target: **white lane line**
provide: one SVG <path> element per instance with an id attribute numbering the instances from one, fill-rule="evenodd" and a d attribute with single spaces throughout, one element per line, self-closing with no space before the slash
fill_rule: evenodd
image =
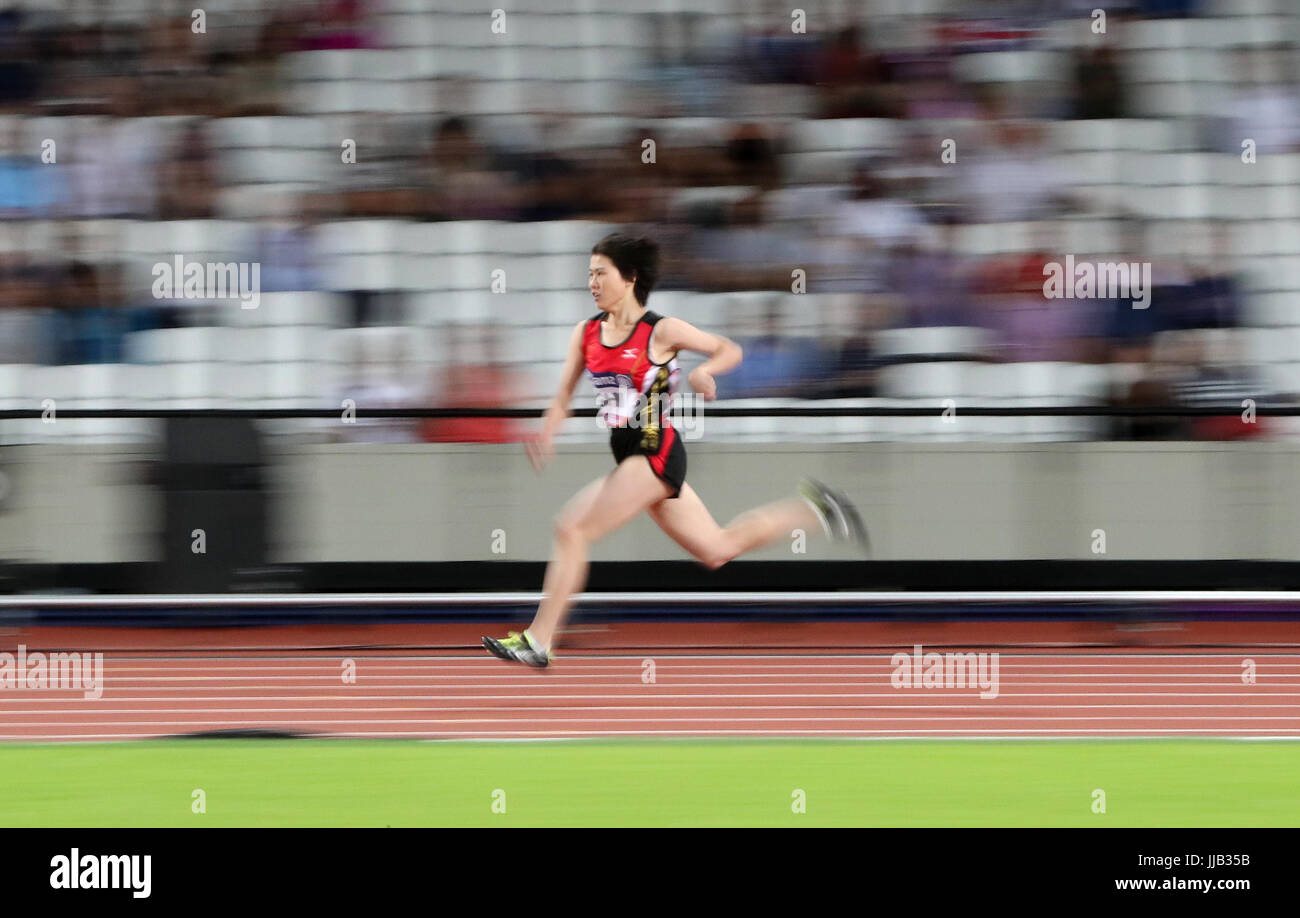
<path id="1" fill-rule="evenodd" d="M 195 726 L 214 727 L 221 724 L 234 729 L 251 727 L 291 730 L 304 724 L 332 725 L 351 724 L 472 724 L 493 723 L 514 724 L 530 719 L 526 717 L 481 717 L 473 718 L 357 718 L 232 721 L 228 719 L 134 720 L 117 720 L 61 721 L 50 726 Z M 935 721 L 947 723 L 963 721 L 998 721 L 1019 719 L 991 711 L 982 715 L 967 715 L 925 716 L 917 714 L 905 714 L 896 717 L 880 716 L 805 716 L 796 719 L 801 721 L 832 722 L 902 722 Z M 639 717 L 600 718 L 583 716 L 571 718 L 583 722 L 625 724 L 630 722 L 681 723 L 707 722 L 748 723 L 771 722 L 786 723 L 797 718 L 772 716 L 692 717 L 657 718 Z M 1186 720 L 1196 721 L 1227 720 L 1300 721 L 1300 715 L 1169 715 L 1158 719 L 1171 721 Z M 1152 715 L 1074 716 L 1054 716 L 1034 715 L 1032 719 L 1040 721 L 1074 721 L 1153 720 Z"/>
<path id="2" fill-rule="evenodd" d="M 295 671 L 265 668 L 251 670 L 247 675 L 219 668 L 200 670 L 170 668 L 148 669 L 126 669 L 105 664 L 103 673 L 125 680 L 247 680 L 251 678 L 302 679 L 340 678 L 341 669 L 339 665 Z M 899 667 L 847 669 L 822 669 L 810 667 L 747 667 L 734 671 L 711 667 L 677 667 L 660 665 L 656 661 L 655 672 L 672 675 L 705 673 L 721 678 L 749 678 L 755 676 L 802 676 L 808 678 L 821 678 L 841 676 L 887 678 Z M 1109 677 L 1134 677 L 1163 678 L 1222 675 L 1236 678 L 1244 670 L 1240 665 L 1218 671 L 1209 667 L 1160 670 L 1149 669 L 1080 671 L 1069 667 L 1047 667 L 1040 671 L 1000 664 L 999 672 L 1030 676 L 1052 675 L 1082 679 Z M 423 678 L 539 678 L 541 674 L 507 676 L 499 671 L 490 676 L 482 670 L 463 671 L 437 667 L 408 668 L 376 667 L 357 662 L 354 670 L 359 674 L 374 675 L 378 673 L 400 679 Z M 563 676 L 599 678 L 641 677 L 642 664 L 620 668 L 591 670 L 584 667 L 564 667 Z M 1300 667 L 1281 667 L 1255 661 L 1254 673 L 1286 678 L 1300 678 Z M 544 675 L 549 679 L 562 672 L 557 667 Z"/>
<path id="3" fill-rule="evenodd" d="M 941 699 L 968 695 L 977 689 L 932 689 L 924 696 L 917 695 L 917 690 L 868 693 L 852 692 L 829 692 L 683 693 L 650 691 L 637 695 L 627 693 L 501 694 L 412 695 L 324 694 L 290 695 L 277 694 L 253 698 L 246 696 L 180 696 L 175 695 L 125 696 L 107 692 L 95 705 L 105 702 L 131 702 L 190 703 L 316 700 L 443 702 L 478 700 L 528 701 L 587 700 L 640 698 L 688 700 L 692 699 L 815 698 L 895 698 L 902 704 L 929 704 L 918 700 L 922 697 Z M 1170 699 L 1216 697 L 1235 699 L 1221 704 L 1229 706 L 1268 697 L 1295 698 L 1297 693 L 1286 691 L 1270 692 L 1247 689 L 1234 692 L 1137 692 L 1133 693 L 1077 692 L 1043 693 L 1000 691 L 998 698 L 1071 698 L 1090 697 L 1113 698 L 1152 698 L 1165 699 L 1153 706 L 1169 704 Z M 70 704 L 93 701 L 83 697 L 82 690 L 63 690 L 67 695 L 44 692 L 39 699 L 31 695 L 28 699 L 10 698 L 8 704 Z M 13 710 L 0 704 L 0 711 Z"/>
<path id="4" fill-rule="evenodd" d="M 1046 666 L 1055 664 L 1033 662 L 1043 660 L 1062 660 L 1073 666 L 1122 665 L 1135 660 L 1166 660 L 1204 665 L 1234 666 L 1243 655 L 1259 659 L 1275 659 L 1291 663 L 1300 662 L 1300 651 L 1288 653 L 1249 647 L 1233 653 L 1171 653 L 1161 654 L 1098 652 L 1089 654 L 1023 653 L 996 645 L 922 644 L 923 653 L 963 653 L 998 652 L 1001 658 L 1026 666 Z M 638 660 L 646 657 L 686 664 L 696 661 L 723 661 L 718 666 L 734 660 L 737 665 L 766 661 L 797 661 L 802 665 L 817 661 L 851 660 L 860 663 L 886 663 L 897 653 L 913 654 L 910 648 L 873 648 L 850 654 L 819 653 L 814 650 L 799 654 L 739 652 L 723 654 L 683 654 L 651 648 L 602 652 L 561 652 L 555 659 L 598 664 L 608 661 Z M 200 665 L 199 661 L 212 661 L 213 666 L 229 661 L 245 661 L 249 666 L 275 663 L 308 664 L 318 661 L 325 665 L 343 657 L 395 664 L 411 662 L 468 663 L 498 666 L 502 663 L 484 652 L 446 655 L 379 655 L 343 647 L 330 653 L 300 654 L 272 658 L 241 655 L 192 657 L 180 655 L 139 656 L 106 648 L 101 650 L 106 657 L 128 662 L 154 662 L 163 664 Z M 60 651 L 28 646 L 28 653 Z M 1076 659 L 1094 660 L 1104 658 L 1099 662 L 1072 662 Z M 1210 662 L 1222 658 L 1224 663 Z"/>
<path id="5" fill-rule="evenodd" d="M 522 708 L 512 704 L 439 706 L 438 713 L 485 711 L 520 711 L 528 714 L 519 718 L 525 720 L 567 712 L 612 711 L 697 711 L 716 710 L 738 712 L 765 710 L 817 711 L 826 710 L 886 711 L 891 712 L 948 710 L 988 710 L 988 717 L 1015 716 L 1005 712 L 1018 710 L 1029 711 L 1034 719 L 1060 719 L 1039 711 L 1074 710 L 1157 709 L 1162 711 L 1192 709 L 1238 709 L 1244 706 L 1233 704 L 1083 704 L 1079 705 L 1001 704 L 999 699 L 986 700 L 974 699 L 964 704 L 795 704 L 585 705 L 539 705 Z M 217 714 L 275 714 L 293 712 L 321 712 L 323 705 L 280 707 L 263 706 L 243 707 L 214 707 L 106 708 L 93 706 L 61 711 L 39 710 L 5 712 L 9 716 L 152 714 Z M 362 707 L 330 706 L 327 712 L 388 713 L 429 711 L 428 706 L 369 705 Z M 1300 704 L 1262 704 L 1250 706 L 1250 710 L 1300 708 Z M 1289 715 L 1277 715 L 1284 719 L 1290 719 Z"/>
<path id="6" fill-rule="evenodd" d="M 933 739 L 938 740 L 987 739 L 1067 739 L 1082 738 L 1105 739 L 1121 734 L 1134 734 L 1126 739 L 1159 738 L 1171 736 L 1202 736 L 1208 734 L 1226 734 L 1222 739 L 1282 741 L 1300 740 L 1300 734 L 1251 733 L 1227 728 L 1183 729 L 1115 728 L 1102 731 L 1085 728 L 998 728 L 965 728 L 958 730 L 926 729 L 896 729 L 868 730 L 844 728 L 775 730 L 770 729 L 731 729 L 627 730 L 605 731 L 588 730 L 486 731 L 432 734 L 428 731 L 352 731 L 333 733 L 304 733 L 307 737 L 323 739 L 370 737 L 396 738 L 405 737 L 437 741 L 452 740 L 469 741 L 495 739 L 560 738 L 582 738 L 598 740 L 610 736 L 642 737 L 665 736 L 702 736 L 741 735 L 759 738 L 836 737 L 870 739 Z M 0 741 L 41 742 L 49 740 L 114 741 L 129 739 L 175 739 L 175 734 L 138 732 L 134 733 L 70 733 L 36 736 L 25 734 L 0 734 Z"/>
<path id="7" fill-rule="evenodd" d="M 1093 687 L 1190 687 L 1221 688 L 1238 680 L 1224 679 L 1219 681 L 1133 682 L 1116 682 L 1089 680 L 1073 682 L 1064 680 L 1034 681 L 1014 681 L 1015 686 L 1028 687 L 1088 688 Z M 583 688 L 589 686 L 611 688 L 625 685 L 630 688 L 642 685 L 639 679 L 616 680 L 602 679 L 596 683 L 558 682 L 531 683 L 525 677 L 514 681 L 498 682 L 478 681 L 469 686 L 463 683 L 446 685 L 430 684 L 429 688 L 508 689 L 526 685 L 530 688 Z M 734 688 L 750 686 L 763 687 L 810 687 L 825 688 L 862 686 L 867 680 L 816 682 L 805 681 L 789 682 L 773 682 L 746 680 L 739 682 L 718 680 L 705 682 L 656 682 L 655 685 L 671 685 L 675 687 Z M 255 683 L 243 686 L 228 685 L 216 686 L 185 685 L 177 686 L 178 691 L 213 691 L 251 689 L 276 689 L 277 686 L 263 686 Z M 148 690 L 148 685 L 124 685 L 105 678 L 104 692 L 116 690 Z M 370 688 L 410 689 L 410 685 L 366 684 Z M 1300 687 L 1300 682 L 1284 682 L 1270 680 L 1269 685 L 1275 687 Z M 935 692 L 949 689 L 899 688 L 899 692 L 918 691 Z M 310 684 L 278 686 L 283 689 L 308 689 L 316 687 Z M 336 684 L 340 681 L 337 675 L 328 680 Z M 0 693 L 0 700 L 13 696 Z M 12 690 L 15 694 L 34 690 Z M 362 677 L 358 677 L 357 685 L 362 684 Z M 873 680 L 883 684 L 885 679 Z"/>

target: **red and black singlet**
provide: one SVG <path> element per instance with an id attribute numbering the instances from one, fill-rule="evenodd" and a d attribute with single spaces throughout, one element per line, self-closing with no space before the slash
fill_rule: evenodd
<path id="1" fill-rule="evenodd" d="M 601 340 L 601 323 L 607 314 L 602 312 L 588 320 L 584 333 L 583 348 L 585 367 L 592 377 L 598 400 L 598 409 L 609 429 L 632 427 L 642 431 L 642 449 L 657 449 L 660 439 L 673 429 L 668 424 L 679 381 L 679 368 L 676 355 L 660 365 L 651 361 L 650 344 L 654 328 L 663 316 L 647 310 L 625 340 L 613 346 L 604 345 Z"/>

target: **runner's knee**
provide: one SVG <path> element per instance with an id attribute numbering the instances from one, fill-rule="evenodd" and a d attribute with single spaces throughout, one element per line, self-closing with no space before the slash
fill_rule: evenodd
<path id="1" fill-rule="evenodd" d="M 553 529 L 553 536 L 556 541 L 565 544 L 574 544 L 588 541 L 585 532 L 578 519 L 561 517 L 556 520 Z"/>

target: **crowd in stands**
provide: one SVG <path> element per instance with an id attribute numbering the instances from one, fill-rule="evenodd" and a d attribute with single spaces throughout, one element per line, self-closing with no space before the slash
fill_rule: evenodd
<path id="1" fill-rule="evenodd" d="M 959 3 L 946 15 L 820 25 L 795 35 L 781 18 L 761 27 L 728 26 L 707 14 L 640 14 L 646 51 L 628 71 L 629 98 L 649 100 L 644 108 L 619 112 L 617 137 L 589 147 L 568 142 L 595 115 L 549 110 L 532 113 L 526 141 L 508 141 L 480 114 L 447 103 L 483 82 L 450 75 L 431 80 L 426 104 L 411 112 L 357 112 L 366 150 L 353 167 L 298 176 L 307 186 L 243 215 L 224 137 L 231 119 L 298 115 L 295 73 L 304 54 L 386 49 L 386 8 L 376 0 L 269 1 L 238 28 L 195 33 L 189 9 L 132 21 L 87 21 L 51 7 L 0 12 L 0 199 L 0 364 L 59 365 L 123 362 L 131 333 L 221 321 L 199 305 L 158 300 L 126 270 L 126 257 L 87 228 L 108 221 L 240 220 L 231 258 L 260 263 L 262 291 L 322 290 L 328 254 L 319 242 L 321 225 L 349 219 L 536 222 L 586 220 L 648 233 L 663 243 L 663 290 L 790 292 L 793 273 L 805 272 L 807 292 L 852 294 L 859 304 L 847 323 L 828 318 L 810 334 L 790 335 L 776 309 L 730 318 L 715 330 L 742 342 L 746 363 L 720 381 L 719 397 L 867 398 L 881 395 L 880 373 L 895 360 L 877 348 L 882 329 L 936 327 L 983 328 L 990 344 L 969 360 L 1134 365 L 1132 378 L 1108 394 L 1115 404 L 1138 405 L 1268 394 L 1249 360 L 1214 333 L 1250 324 L 1241 248 L 1230 219 L 1211 213 L 1177 223 L 1177 240 L 1155 243 L 1170 224 L 1091 193 L 1061 155 L 1055 123 L 1139 118 L 1130 33 L 1149 22 L 1206 22 L 1216 13 L 1191 0 L 1151 0 L 1108 5 L 1110 39 L 1051 49 L 1066 62 L 1059 82 L 1008 84 L 971 78 L 978 56 L 1047 47 L 1066 21 L 1087 34 L 1091 4 Z M 1184 117 L 1194 152 L 1236 161 L 1241 136 L 1254 138 L 1259 156 L 1300 154 L 1294 47 L 1276 41 L 1225 48 L 1224 106 Z M 479 325 L 445 324 L 448 353 L 477 357 L 433 368 L 411 365 L 400 379 L 363 351 L 349 356 L 350 384 L 382 404 L 508 405 L 524 388 L 495 332 L 500 316 Z M 1067 223 L 1077 219 L 1112 221 L 1115 248 L 1096 259 L 1151 264 L 1153 309 L 1136 309 L 1121 299 L 1047 299 L 1043 268 L 1068 252 Z M 897 142 L 832 160 L 828 177 L 800 174 L 799 125 L 826 119 L 890 119 Z M 517 424 L 468 420 L 391 425 L 355 434 L 441 441 L 510 439 Z M 731 116 L 724 106 L 735 86 L 783 90 L 804 101 L 801 117 Z M 1116 422 L 1114 436 L 1220 436 L 1210 422 Z M 666 132 L 664 119 L 705 118 L 722 134 Z M 352 324 L 364 327 L 378 290 L 357 290 Z M 1014 225 L 1028 245 L 969 245 Z M 33 223 L 53 226 L 47 247 L 22 243 L 19 236 Z M 585 256 L 574 255 L 574 310 L 583 309 Z M 962 124 L 952 161 L 943 158 L 949 123 Z M 399 295 L 384 324 L 408 322 Z M 38 141 L 45 135 L 58 141 L 54 163 Z M 645 139 L 657 140 L 653 165 L 645 160 Z"/>

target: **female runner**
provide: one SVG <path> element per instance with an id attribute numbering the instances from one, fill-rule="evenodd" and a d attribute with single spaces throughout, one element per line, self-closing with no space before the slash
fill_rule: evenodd
<path id="1" fill-rule="evenodd" d="M 584 369 L 592 375 L 606 427 L 610 427 L 615 470 L 587 485 L 570 500 L 555 522 L 553 551 L 544 577 L 544 597 L 529 628 L 502 639 L 483 637 L 484 646 L 499 658 L 545 668 L 574 596 L 586 586 L 589 547 L 645 510 L 664 532 L 711 570 L 744 553 L 768 544 L 797 528 L 812 529 L 817 523 L 830 538 L 866 544 L 866 533 L 856 509 L 843 495 L 808 479 L 799 484 L 800 495 L 752 509 L 721 528 L 691 486 L 685 482 L 686 456 L 680 436 L 668 419 L 679 376 L 676 354 L 683 349 L 710 355 L 688 378 L 692 388 L 706 400 L 716 399 L 715 375 L 731 371 L 742 361 L 742 349 L 729 339 L 703 331 L 678 318 L 660 316 L 645 307 L 658 274 L 658 247 L 652 240 L 615 233 L 594 245 L 589 266 L 589 288 L 600 312 L 575 326 L 558 391 L 546 412 L 541 432 L 527 444 L 531 462 L 539 472 L 553 455 L 553 435 L 568 416 L 573 392 Z"/>

